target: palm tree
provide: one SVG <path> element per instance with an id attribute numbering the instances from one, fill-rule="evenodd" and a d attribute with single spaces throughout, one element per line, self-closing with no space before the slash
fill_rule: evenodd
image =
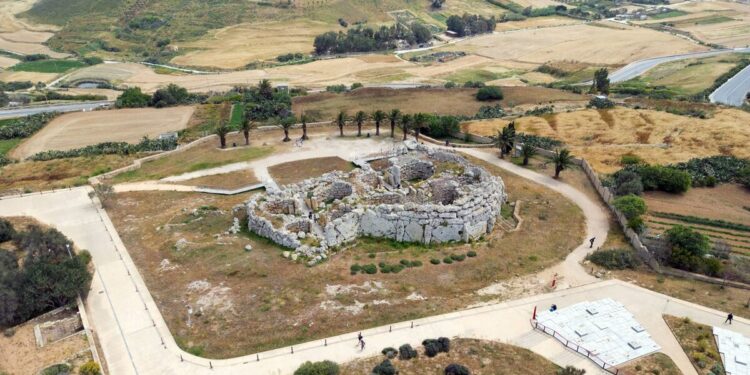
<path id="1" fill-rule="evenodd" d="M 358 111 L 355 115 L 354 119 L 357 124 L 358 131 L 357 134 L 358 137 L 361 136 L 361 131 L 363 122 L 367 120 L 368 116 L 367 115 L 364 111 Z"/>
<path id="2" fill-rule="evenodd" d="M 391 135 L 390 133 L 391 138 L 393 138 L 396 125 L 401 115 L 401 113 L 399 109 L 392 109 L 388 115 L 388 118 L 390 122 L 391 130 Z"/>
<path id="3" fill-rule="evenodd" d="M 249 145 L 249 133 L 251 129 L 252 129 L 254 125 L 253 120 L 254 122 L 254 117 L 251 112 L 247 111 L 246 111 L 244 116 L 244 120 L 241 125 L 241 129 L 243 133 L 243 135 L 245 139 L 245 145 Z"/>
<path id="4" fill-rule="evenodd" d="M 552 160 L 555 165 L 555 178 L 559 177 L 560 172 L 569 167 L 573 164 L 573 156 L 567 148 L 565 148 L 556 150 L 554 155 L 552 156 Z"/>
<path id="5" fill-rule="evenodd" d="M 300 120 L 302 129 L 303 130 L 303 134 L 301 138 L 303 140 L 308 140 L 309 138 L 307 135 L 307 123 L 309 120 L 309 116 L 302 112 L 300 116 Z"/>
<path id="6" fill-rule="evenodd" d="M 427 114 L 421 113 L 417 113 L 413 118 L 413 127 L 415 134 L 415 139 L 418 143 L 421 130 L 422 127 L 426 125 L 429 119 Z"/>
<path id="7" fill-rule="evenodd" d="M 408 114 L 405 114 L 401 116 L 400 121 L 400 125 L 401 129 L 403 132 L 403 140 L 406 141 L 407 139 L 408 132 L 412 125 L 413 120 L 413 116 Z"/>
<path id="8" fill-rule="evenodd" d="M 524 166 L 528 165 L 529 159 L 535 155 L 536 151 L 535 147 L 527 143 L 524 143 L 520 151 L 521 151 L 521 155 L 523 156 L 523 164 Z"/>
<path id="9" fill-rule="evenodd" d="M 336 118 L 335 122 L 336 124 L 339 128 L 340 132 L 340 136 L 343 137 L 344 135 L 343 130 L 345 125 L 348 120 L 348 116 L 346 112 L 342 110 L 343 111 L 340 111 Z"/>
<path id="10" fill-rule="evenodd" d="M 372 115 L 371 117 L 375 123 L 376 127 L 376 131 L 375 135 L 379 137 L 379 130 L 381 123 L 385 120 L 387 116 L 385 112 L 381 110 L 376 110 Z"/>
<path id="11" fill-rule="evenodd" d="M 260 96 L 266 99 L 272 99 L 273 95 L 273 89 L 271 83 L 268 79 L 264 79 L 259 82 L 258 87 L 258 92 Z"/>
<path id="12" fill-rule="evenodd" d="M 283 142 L 288 142 L 292 140 L 289 136 L 289 131 L 295 123 L 296 118 L 292 115 L 293 116 L 288 116 L 280 118 L 276 121 L 278 121 L 277 127 L 278 126 L 283 129 L 284 133 L 284 137 Z"/>
<path id="13" fill-rule="evenodd" d="M 215 134 L 218 135 L 220 142 L 220 146 L 222 149 L 226 148 L 226 136 L 229 132 L 230 131 L 229 127 L 227 127 L 225 123 L 222 119 L 219 123 L 219 124 L 220 125 L 215 128 Z"/>
<path id="14" fill-rule="evenodd" d="M 499 130 L 495 142 L 496 147 L 498 147 L 500 151 L 500 157 L 504 159 L 504 156 L 513 146 L 515 134 L 514 130 L 509 126 L 505 126 L 500 132 Z"/>

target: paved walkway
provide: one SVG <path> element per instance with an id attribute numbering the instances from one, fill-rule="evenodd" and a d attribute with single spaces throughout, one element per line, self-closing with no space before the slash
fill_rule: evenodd
<path id="1" fill-rule="evenodd" d="M 563 307 L 582 301 L 610 297 L 624 304 L 648 331 L 685 374 L 696 374 L 661 318 L 662 313 L 684 316 L 705 324 L 720 325 L 724 318 L 724 313 L 675 299 L 616 280 L 590 283 L 591 279 L 574 266 L 587 250 L 579 246 L 560 267 L 571 285 L 584 285 L 547 294 L 362 331 L 368 346 L 362 353 L 355 348 L 356 332 L 344 335 L 242 357 L 215 361 L 196 357 L 180 350 L 106 213 L 99 208 L 98 200 L 89 198 L 90 187 L 0 199 L 0 216 L 28 215 L 59 229 L 74 241 L 78 247 L 90 250 L 97 270 L 86 303 L 112 374 L 291 374 L 303 361 L 328 359 L 340 362 L 379 354 L 383 347 L 410 343 L 417 346 L 424 338 L 443 336 L 471 337 L 509 342 L 526 347 L 562 365 L 569 364 L 588 369 L 589 374 L 599 373 L 590 361 L 571 352 L 549 337 L 532 331 L 529 321 L 534 307 L 546 308 L 553 303 Z M 607 218 L 598 214 L 595 205 L 583 194 L 560 182 L 524 169 L 514 168 L 486 153 L 470 153 L 561 192 L 581 206 L 587 218 L 587 233 L 606 233 Z M 737 319 L 731 329 L 750 336 L 750 321 Z"/>

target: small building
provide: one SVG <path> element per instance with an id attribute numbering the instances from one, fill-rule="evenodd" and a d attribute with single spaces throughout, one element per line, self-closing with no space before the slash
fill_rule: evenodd
<path id="1" fill-rule="evenodd" d="M 450 37 L 454 38 L 458 37 L 458 33 L 454 32 L 456 31 L 446 30 L 444 34 Z"/>

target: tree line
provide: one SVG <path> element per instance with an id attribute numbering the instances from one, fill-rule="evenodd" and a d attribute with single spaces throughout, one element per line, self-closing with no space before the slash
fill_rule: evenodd
<path id="1" fill-rule="evenodd" d="M 465 13 L 461 16 L 453 15 L 447 19 L 446 23 L 448 30 L 454 32 L 460 37 L 493 32 L 497 22 L 494 16 L 487 18 L 483 16 Z"/>
<path id="2" fill-rule="evenodd" d="M 186 89 L 175 84 L 169 84 L 167 87 L 158 89 L 151 95 L 143 93 L 139 87 L 134 87 L 126 89 L 116 100 L 115 105 L 118 108 L 130 108 L 153 107 L 159 108 L 180 105 L 201 103 L 206 99 L 205 95 L 194 94 L 190 93 Z"/>
<path id="3" fill-rule="evenodd" d="M 408 26 L 405 26 L 399 23 L 391 26 L 382 26 L 378 29 L 361 26 L 349 29 L 345 32 L 326 32 L 315 37 L 314 44 L 315 53 L 319 55 L 334 53 L 363 52 L 382 50 L 396 49 L 400 40 L 409 45 L 421 44 L 430 40 L 432 35 L 428 28 L 419 22 L 414 22 Z"/>

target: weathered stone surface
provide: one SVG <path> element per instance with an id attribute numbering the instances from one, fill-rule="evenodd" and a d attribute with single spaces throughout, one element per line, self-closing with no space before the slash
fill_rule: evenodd
<path id="1" fill-rule="evenodd" d="M 288 257 L 304 257 L 309 265 L 325 260 L 332 248 L 338 248 L 362 235 L 411 242 L 432 243 L 475 240 L 491 232 L 502 205 L 507 199 L 503 181 L 452 152 L 431 149 L 419 144 L 409 144 L 399 150 L 403 155 L 389 159 L 389 167 L 380 173 L 368 167 L 347 173 L 333 172 L 292 185 L 286 186 L 265 196 L 255 197 L 247 203 L 248 225 L 250 230 L 283 246 L 295 250 Z M 436 163 L 444 163 L 440 175 L 435 175 Z M 301 244 L 299 239 L 305 239 L 306 245 Z"/>

